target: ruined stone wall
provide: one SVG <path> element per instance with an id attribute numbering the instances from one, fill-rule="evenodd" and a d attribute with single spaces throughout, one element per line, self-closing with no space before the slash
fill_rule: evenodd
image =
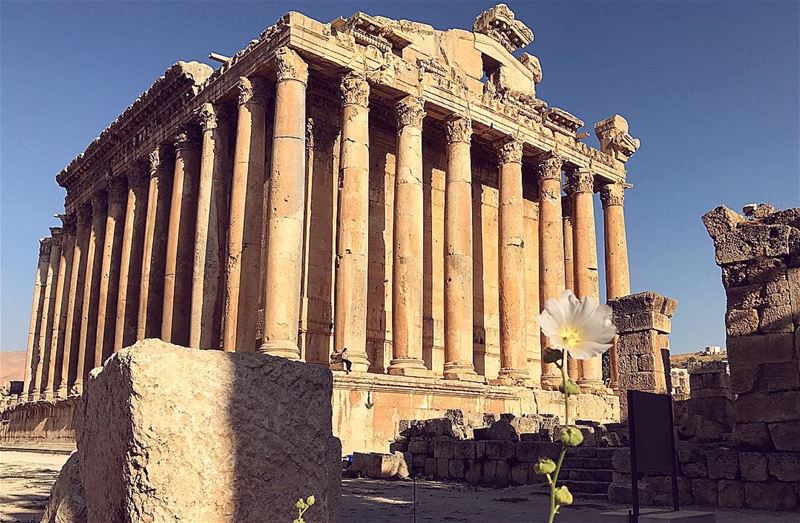
<path id="1" fill-rule="evenodd" d="M 719 441 L 727 439 L 731 432 L 733 424 L 733 395 L 730 389 L 730 376 L 725 362 L 719 361 L 710 362 L 690 362 L 688 368 L 690 379 L 690 397 L 687 401 L 688 405 L 689 424 L 691 428 L 691 437 L 699 441 Z"/>
<path id="2" fill-rule="evenodd" d="M 72 397 L 66 399 L 23 403 L 11 405 L 0 413 L 0 443 L 28 444 L 73 444 L 75 440 L 75 429 L 73 421 L 73 417 L 78 398 Z"/>
<path id="3" fill-rule="evenodd" d="M 735 423 L 732 437 L 738 445 L 760 450 L 800 450 L 800 372 L 798 354 L 800 347 L 800 208 L 776 212 L 766 204 L 745 208 L 746 217 L 722 206 L 704 215 L 703 220 L 715 246 L 717 264 L 722 268 L 722 278 L 727 297 L 726 328 L 732 392 L 738 395 L 734 403 Z"/>

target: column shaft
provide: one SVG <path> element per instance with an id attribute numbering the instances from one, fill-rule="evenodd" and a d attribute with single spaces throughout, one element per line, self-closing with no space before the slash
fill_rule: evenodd
<path id="1" fill-rule="evenodd" d="M 56 356 L 50 363 L 53 380 L 47 387 L 52 397 L 66 397 L 66 382 L 68 378 L 69 366 L 69 356 L 65 351 L 65 341 L 67 326 L 67 319 L 69 308 L 69 298 L 72 276 L 74 271 L 75 229 L 74 216 L 67 216 L 61 215 L 64 226 L 65 234 L 62 248 L 56 297 L 56 311 L 54 317 L 51 350 Z M 60 369 L 58 358 L 60 354 L 61 361 Z M 58 380 L 54 379 L 58 372 Z"/>
<path id="2" fill-rule="evenodd" d="M 136 339 L 138 340 L 160 336 L 163 308 L 164 271 L 166 255 L 166 247 L 172 184 L 170 171 L 172 160 L 171 151 L 164 146 L 160 146 L 149 154 L 149 167 L 150 175 L 148 191 L 140 287 Z"/>
<path id="3" fill-rule="evenodd" d="M 189 343 L 192 273 L 195 231 L 197 215 L 197 187 L 199 179 L 199 152 L 197 140 L 192 131 L 186 128 L 175 139 L 175 162 L 165 262 L 163 307 L 161 337 L 165 341 L 185 346 Z"/>
<path id="4" fill-rule="evenodd" d="M 48 380 L 47 373 L 49 369 L 50 347 L 52 340 L 52 325 L 55 302 L 55 288 L 57 284 L 61 250 L 61 228 L 51 228 L 51 246 L 46 283 L 43 287 L 44 296 L 42 313 L 40 322 L 37 365 L 37 377 L 31 391 L 35 399 L 39 399 L 38 392 L 43 398 L 46 392 L 45 387 Z"/>
<path id="5" fill-rule="evenodd" d="M 45 238 L 40 240 L 39 254 L 33 296 L 33 301 L 31 311 L 29 326 L 29 331 L 25 362 L 23 388 L 22 399 L 32 399 L 31 389 L 31 385 L 35 380 L 35 373 L 33 369 L 36 354 L 38 350 L 39 328 L 41 321 L 42 308 L 44 295 L 42 291 L 42 286 L 46 283 L 49 261 L 50 240 Z"/>
<path id="6" fill-rule="evenodd" d="M 225 351 L 236 350 L 250 352 L 255 350 L 257 312 L 259 301 L 259 270 L 261 251 L 262 211 L 264 195 L 265 146 L 265 81 L 260 77 L 243 78 L 239 82 L 239 103 L 230 198 L 230 212 L 228 236 L 228 253 L 225 268 L 225 284 L 222 314 L 223 329 L 222 344 Z"/>
<path id="7" fill-rule="evenodd" d="M 227 152 L 227 130 L 215 105 L 206 102 L 199 112 L 202 130 L 202 137 L 198 194 L 196 234 L 194 255 L 189 346 L 196 348 L 217 348 L 221 347 L 222 269 L 224 263 L 225 241 L 224 229 L 220 230 L 220 224 L 228 225 L 227 202 L 227 185 L 225 173 Z"/>
<path id="8" fill-rule="evenodd" d="M 308 76 L 308 67 L 295 52 L 287 48 L 280 48 L 276 53 L 277 77 L 271 175 L 269 184 L 264 312 L 264 327 L 263 344 L 258 351 L 291 359 L 299 359 L 300 355 L 297 341 L 300 310 L 305 187 L 306 87 Z"/>
<path id="9" fill-rule="evenodd" d="M 355 73 L 350 73 L 342 79 L 341 91 L 343 103 L 340 172 L 341 195 L 339 203 L 334 315 L 334 346 L 336 353 L 348 348 L 348 355 L 354 371 L 365 371 L 370 367 L 366 347 L 369 204 L 369 85 L 365 78 Z"/>
<path id="10" fill-rule="evenodd" d="M 599 293 L 596 238 L 593 201 L 594 185 L 594 175 L 589 171 L 578 169 L 571 169 L 568 175 L 568 185 L 567 189 L 572 201 L 574 221 L 573 241 L 574 249 L 574 269 L 575 293 L 578 298 L 592 297 L 599 300 Z M 602 378 L 602 357 L 598 357 L 580 361 L 580 376 L 577 383 L 583 391 L 600 390 L 604 388 Z"/>
<path id="11" fill-rule="evenodd" d="M 69 262 L 72 252 L 71 234 L 63 232 L 67 230 L 67 224 L 65 220 L 59 240 L 60 244 L 58 266 L 50 323 L 50 340 L 47 361 L 47 379 L 43 386 L 42 394 L 45 399 L 52 399 L 55 395 L 57 359 L 62 348 L 63 336 L 63 322 L 66 309 L 64 305 L 65 299 L 65 282 L 68 281 Z"/>
<path id="12" fill-rule="evenodd" d="M 601 200 L 604 212 L 605 262 L 606 276 L 606 298 L 610 300 L 630 294 L 630 279 L 624 216 L 624 183 L 608 183 L 601 187 Z M 609 352 L 611 372 L 611 380 L 610 387 L 614 390 L 618 390 L 618 377 L 616 339 Z"/>
<path id="13" fill-rule="evenodd" d="M 539 179 L 540 213 L 539 227 L 540 241 L 540 277 L 541 281 L 540 300 L 543 307 L 547 299 L 556 298 L 565 288 L 563 228 L 561 194 L 561 170 L 562 162 L 561 158 L 551 152 L 541 157 L 539 163 Z M 543 363 L 542 388 L 549 390 L 557 390 L 561 384 L 561 377 L 559 371 L 554 364 Z M 546 337 L 542 337 L 542 347 L 548 346 Z"/>
<path id="14" fill-rule="evenodd" d="M 522 142 L 513 139 L 504 143 L 498 152 L 499 168 L 499 208 L 498 212 L 499 266 L 500 361 L 501 365 L 499 376 L 500 380 L 509 384 L 528 380 L 526 351 L 525 310 L 524 214 L 522 188 Z"/>
<path id="15" fill-rule="evenodd" d="M 572 199 L 569 197 L 562 197 L 561 202 L 562 206 L 564 257 L 565 288 L 576 292 L 575 282 L 574 247 L 574 225 Z M 568 357 L 568 376 L 573 380 L 577 380 L 580 376 L 580 363 L 572 357 Z"/>
<path id="16" fill-rule="evenodd" d="M 100 284 L 99 288 L 96 339 L 94 349 L 94 367 L 101 367 L 106 358 L 113 353 L 120 268 L 120 262 L 122 245 L 127 191 L 127 180 L 123 178 L 114 178 L 109 189 L 109 200 L 102 254 L 102 261 L 100 269 Z"/>
<path id="17" fill-rule="evenodd" d="M 142 261 L 144 243 L 147 202 L 147 191 L 148 173 L 143 166 L 137 166 L 135 171 L 129 174 L 124 226 L 120 259 L 119 279 L 113 348 L 113 352 L 117 352 L 123 348 L 132 344 L 136 339 L 138 315 L 139 296 L 142 272 Z"/>
<path id="18" fill-rule="evenodd" d="M 541 357 L 541 333 L 539 325 L 540 304 L 539 247 L 539 207 L 537 190 L 529 189 L 524 201 L 526 222 L 524 231 L 525 253 L 525 309 L 526 319 L 528 371 L 532 385 L 536 388 L 541 387 L 542 362 Z M 535 176 L 528 176 L 523 174 L 524 180 L 535 180 Z"/>
<path id="19" fill-rule="evenodd" d="M 87 204 L 77 210 L 77 228 L 72 257 L 72 269 L 70 273 L 69 286 L 66 308 L 66 318 L 65 322 L 61 377 L 57 396 L 64 398 L 71 392 L 70 386 L 75 382 L 77 374 L 73 372 L 72 359 L 78 359 L 73 357 L 73 348 L 79 345 L 80 328 L 82 313 L 83 294 L 85 287 L 85 279 L 89 238 L 90 208 Z"/>
<path id="20" fill-rule="evenodd" d="M 423 245 L 424 228 L 423 215 L 423 194 L 422 125 L 425 114 L 422 102 L 413 96 L 407 96 L 396 105 L 398 129 L 394 194 L 392 281 L 392 340 L 393 356 L 388 369 L 388 374 L 407 375 L 428 375 L 422 358 L 423 316 Z"/>

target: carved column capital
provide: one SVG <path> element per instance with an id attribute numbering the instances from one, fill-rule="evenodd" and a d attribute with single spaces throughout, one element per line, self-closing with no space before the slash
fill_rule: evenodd
<path id="1" fill-rule="evenodd" d="M 340 86 L 341 97 L 344 106 L 350 105 L 354 105 L 365 108 L 368 108 L 369 103 L 370 87 L 364 75 L 354 72 L 350 72 L 342 78 Z"/>
<path id="2" fill-rule="evenodd" d="M 63 239 L 64 231 L 61 227 L 51 227 L 49 228 L 51 235 L 52 246 L 61 247 L 63 243 Z"/>
<path id="3" fill-rule="evenodd" d="M 116 176 L 109 179 L 107 189 L 109 202 L 119 203 L 125 200 L 127 196 L 128 181 L 126 177 L 122 176 Z"/>
<path id="4" fill-rule="evenodd" d="M 104 217 L 107 207 L 107 193 L 104 191 L 98 191 L 91 198 L 92 218 Z"/>
<path id="5" fill-rule="evenodd" d="M 48 237 L 44 237 L 39 240 L 39 255 L 40 259 L 44 258 L 49 256 L 52 244 L 52 238 Z"/>
<path id="6" fill-rule="evenodd" d="M 472 130 L 471 119 L 460 115 L 454 115 L 446 120 L 446 133 L 448 145 L 449 144 L 460 142 L 469 144 L 471 142 Z"/>
<path id="7" fill-rule="evenodd" d="M 293 50 L 288 47 L 282 47 L 276 50 L 275 54 L 276 74 L 278 82 L 290 80 L 296 80 L 306 85 L 308 81 L 308 66 L 304 60 Z"/>
<path id="8" fill-rule="evenodd" d="M 148 160 L 150 176 L 155 176 L 159 173 L 161 169 L 167 168 L 169 163 L 172 159 L 172 154 L 168 147 L 160 145 L 148 154 Z"/>
<path id="9" fill-rule="evenodd" d="M 404 127 L 409 126 L 422 130 L 423 119 L 426 115 L 424 108 L 424 104 L 422 100 L 416 97 L 410 95 L 397 102 L 396 107 L 396 116 L 398 132 Z"/>
<path id="10" fill-rule="evenodd" d="M 77 213 L 77 222 L 78 226 L 85 226 L 89 224 L 91 220 L 92 214 L 92 205 L 88 203 L 78 206 Z"/>
<path id="11" fill-rule="evenodd" d="M 600 193 L 601 202 L 604 209 L 609 206 L 623 206 L 624 202 L 624 195 L 625 185 L 620 182 L 611 182 L 601 186 Z"/>
<path id="12" fill-rule="evenodd" d="M 500 165 L 510 163 L 521 163 L 523 154 L 523 142 L 515 138 L 509 138 L 500 146 L 497 152 L 498 154 L 498 162 Z"/>
<path id="13" fill-rule="evenodd" d="M 578 193 L 593 193 L 594 189 L 594 173 L 586 169 L 573 167 L 566 170 L 566 179 L 565 192 L 570 195 Z"/>
<path id="14" fill-rule="evenodd" d="M 176 152 L 187 150 L 199 150 L 199 141 L 194 128 L 188 127 L 183 127 L 174 138 L 174 145 Z"/>
<path id="15" fill-rule="evenodd" d="M 237 84 L 237 88 L 239 93 L 238 98 L 239 105 L 251 103 L 262 105 L 265 103 L 266 95 L 266 81 L 260 77 L 254 76 L 252 77 L 240 77 Z"/>
<path id="16" fill-rule="evenodd" d="M 218 124 L 218 113 L 214 104 L 208 102 L 203 104 L 197 109 L 196 114 L 198 121 L 203 132 L 211 131 L 217 128 Z"/>
<path id="17" fill-rule="evenodd" d="M 563 158 L 553 152 L 549 152 L 542 155 L 538 159 L 538 170 L 539 182 L 546 180 L 561 180 L 561 171 L 563 163 Z"/>
<path id="18" fill-rule="evenodd" d="M 76 230 L 77 213 L 73 212 L 68 214 L 57 214 L 56 216 L 60 219 L 62 223 L 62 227 L 66 235 L 74 235 Z"/>

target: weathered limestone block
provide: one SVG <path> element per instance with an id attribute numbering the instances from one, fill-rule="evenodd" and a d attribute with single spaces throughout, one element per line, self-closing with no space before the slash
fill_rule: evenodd
<path id="1" fill-rule="evenodd" d="M 772 423 L 767 426 L 773 443 L 776 450 L 785 451 L 800 451 L 800 425 L 800 421 Z"/>
<path id="2" fill-rule="evenodd" d="M 747 507 L 751 508 L 769 510 L 790 510 L 796 508 L 798 503 L 797 494 L 793 485 L 788 483 L 774 482 L 745 482 L 745 502 Z"/>
<path id="3" fill-rule="evenodd" d="M 113 355 L 87 384 L 78 412 L 78 447 L 90 521 L 207 521 L 290 520 L 297 515 L 294 505 L 298 498 L 314 495 L 317 502 L 307 515 L 317 521 L 337 520 L 340 500 L 341 450 L 339 441 L 332 436 L 332 375 L 322 367 L 254 353 L 188 350 L 151 338 Z"/>
<path id="4" fill-rule="evenodd" d="M 737 423 L 734 427 L 732 435 L 734 443 L 739 447 L 747 449 L 762 450 L 768 450 L 772 448 L 769 432 L 765 423 L 757 422 L 752 423 Z"/>
<path id="5" fill-rule="evenodd" d="M 744 505 L 744 486 L 742 482 L 738 481 L 723 480 L 717 483 L 717 490 L 718 504 L 720 507 L 733 508 L 742 508 Z"/>
<path id="6" fill-rule="evenodd" d="M 42 518 L 42 523 L 83 523 L 87 521 L 87 512 L 86 501 L 80 477 L 80 466 L 77 452 L 73 452 L 62 468 L 56 481 L 51 490 L 49 501 Z"/>
<path id="7" fill-rule="evenodd" d="M 357 452 L 353 454 L 353 461 L 350 469 L 352 473 L 375 479 L 405 479 L 409 477 L 409 469 L 406 455 L 398 451 L 389 454 L 375 453 L 359 453 Z"/>
<path id="8" fill-rule="evenodd" d="M 739 467 L 738 460 L 738 452 L 734 451 L 716 450 L 707 453 L 706 457 L 709 479 L 737 479 Z"/>
<path id="9" fill-rule="evenodd" d="M 769 473 L 771 477 L 784 482 L 800 482 L 800 454 L 794 453 L 771 453 L 768 455 Z"/>
<path id="10" fill-rule="evenodd" d="M 745 481 L 765 481 L 768 479 L 767 466 L 767 458 L 765 454 L 753 452 L 743 452 L 739 454 L 739 461 L 742 479 Z"/>

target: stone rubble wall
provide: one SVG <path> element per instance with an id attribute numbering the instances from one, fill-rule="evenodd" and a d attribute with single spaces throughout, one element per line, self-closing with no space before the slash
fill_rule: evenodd
<path id="1" fill-rule="evenodd" d="M 9 406 L 0 413 L 0 443 L 8 443 L 21 444 L 25 443 L 38 444 L 75 444 L 75 431 L 73 419 L 78 400 L 77 396 L 65 399 L 18 403 Z"/>
<path id="2" fill-rule="evenodd" d="M 675 417 L 681 439 L 689 439 L 702 442 L 723 441 L 729 441 L 733 425 L 733 404 L 734 396 L 730 389 L 730 377 L 726 363 L 722 361 L 713 361 L 709 362 L 690 362 L 688 369 L 690 377 L 690 399 L 675 402 Z M 686 411 L 682 417 L 681 411 Z"/>

